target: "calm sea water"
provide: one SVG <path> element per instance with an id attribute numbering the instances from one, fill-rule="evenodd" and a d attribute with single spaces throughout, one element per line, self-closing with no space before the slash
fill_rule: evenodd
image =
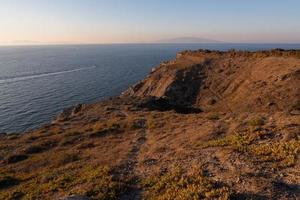
<path id="1" fill-rule="evenodd" d="M 142 79 L 148 74 L 152 67 L 156 66 L 162 61 L 173 59 L 178 51 L 203 48 L 221 50 L 225 50 L 233 48 L 246 50 L 269 49 L 274 48 L 299 49 L 300 45 L 252 44 L 155 44 L 135 44 L 127 45 L 86 45 L 54 46 L 0 47 L 0 132 L 21 132 L 33 129 L 43 124 L 48 122 L 64 108 L 80 103 L 88 103 L 93 102 L 119 94 L 133 84 Z"/>

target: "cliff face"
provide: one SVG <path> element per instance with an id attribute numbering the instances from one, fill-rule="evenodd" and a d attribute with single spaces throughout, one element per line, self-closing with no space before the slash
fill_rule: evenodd
<path id="1" fill-rule="evenodd" d="M 203 50 L 178 53 L 176 60 L 163 63 L 152 71 L 150 75 L 136 85 L 130 88 L 120 96 L 89 105 L 79 105 L 66 109 L 51 123 L 29 133 L 8 135 L 0 134 L 0 199 L 181 199 L 185 200 L 194 199 L 297 199 L 300 194 L 300 93 L 300 51 L 284 51 L 280 49 L 266 52 L 240 52 L 234 51 L 224 52 Z"/>
<path id="2" fill-rule="evenodd" d="M 199 107 L 207 111 L 213 110 L 224 111 L 249 112 L 268 111 L 273 110 L 280 111 L 292 111 L 299 102 L 300 90 L 299 88 L 300 80 L 299 59 L 291 52 L 285 52 L 278 50 L 271 52 L 252 53 L 248 52 L 226 52 L 208 51 L 186 52 L 178 54 L 177 59 L 171 62 L 163 64 L 154 70 L 147 78 L 128 90 L 125 94 L 133 96 L 142 97 L 151 96 L 168 99 L 171 104 Z M 276 56 L 280 53 L 280 57 Z"/>

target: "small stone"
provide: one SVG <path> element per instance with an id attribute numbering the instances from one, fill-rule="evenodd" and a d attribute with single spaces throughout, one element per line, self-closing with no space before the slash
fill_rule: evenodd
<path id="1" fill-rule="evenodd" d="M 295 110 L 297 109 L 290 111 L 290 114 L 293 115 L 300 115 L 300 110 Z"/>

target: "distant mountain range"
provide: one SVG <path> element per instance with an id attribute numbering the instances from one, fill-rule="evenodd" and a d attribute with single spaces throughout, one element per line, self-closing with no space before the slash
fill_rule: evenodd
<path id="1" fill-rule="evenodd" d="M 223 41 L 219 41 L 205 38 L 191 37 L 180 37 L 178 38 L 164 39 L 156 41 L 154 42 L 157 43 L 224 43 Z"/>

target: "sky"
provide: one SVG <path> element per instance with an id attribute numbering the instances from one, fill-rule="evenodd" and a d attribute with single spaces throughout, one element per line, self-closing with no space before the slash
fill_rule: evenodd
<path id="1" fill-rule="evenodd" d="M 300 0 L 295 0 L 0 0 L 0 45 L 29 44 L 78 44 L 111 43 L 149 43 L 163 39 L 182 37 L 194 37 L 207 38 L 220 41 L 239 43 L 300 43 Z"/>

